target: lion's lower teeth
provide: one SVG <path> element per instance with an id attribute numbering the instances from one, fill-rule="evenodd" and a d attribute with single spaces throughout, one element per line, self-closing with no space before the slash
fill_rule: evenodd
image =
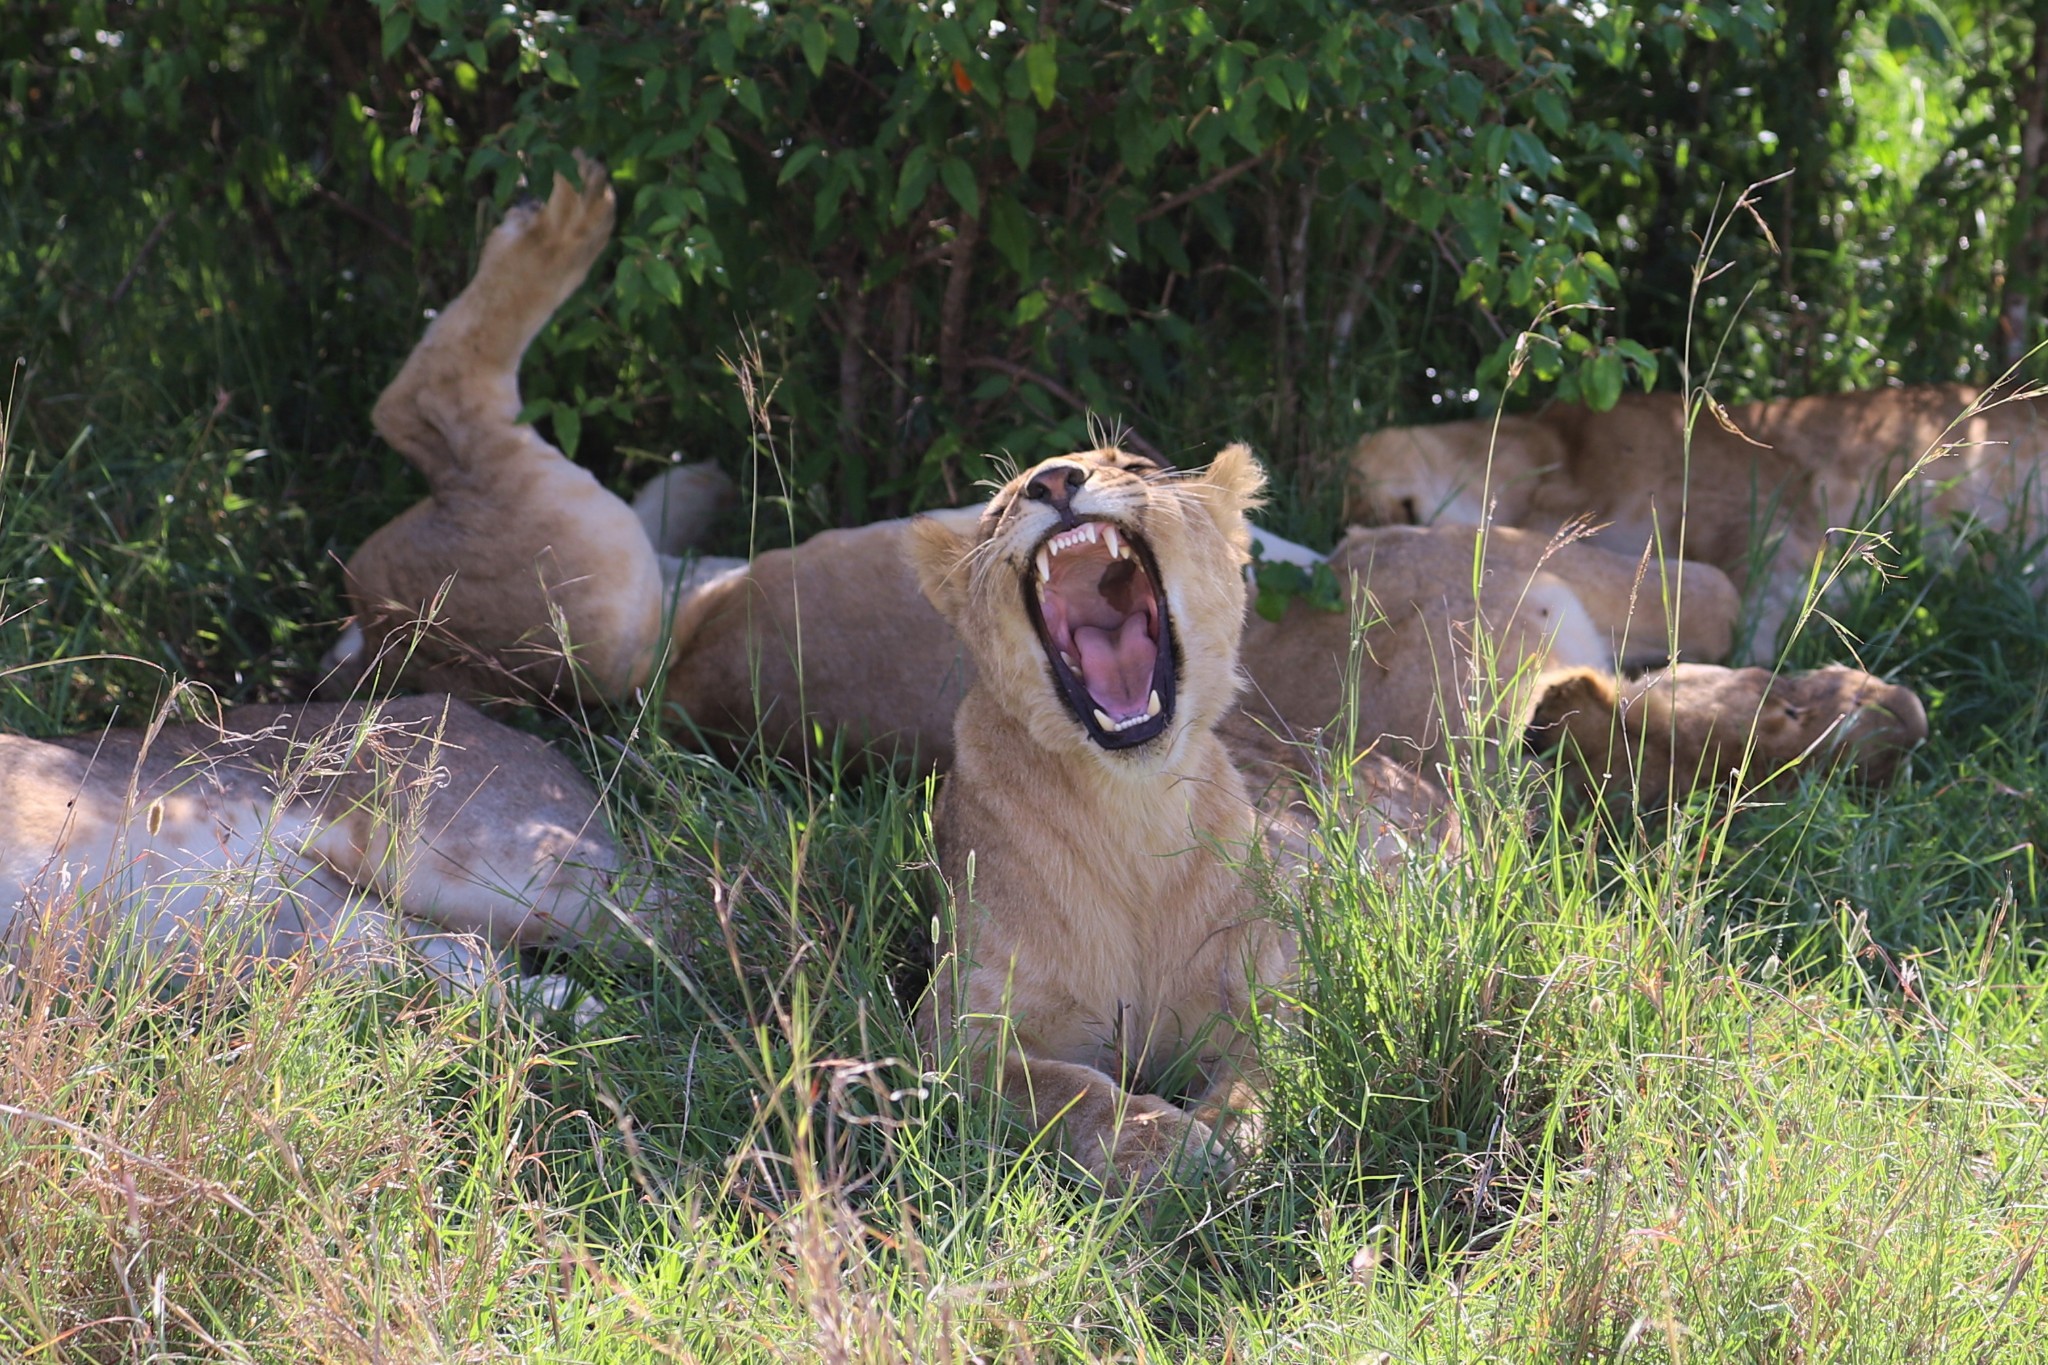
<path id="1" fill-rule="evenodd" d="M 1153 695 L 1154 706 L 1145 715 L 1133 716 L 1120 721 L 1115 720 L 1099 707 L 1094 709 L 1093 716 L 1099 727 L 1106 732 L 1115 733 L 1130 729 L 1152 718 L 1158 712 L 1156 691 Z"/>
<path id="2" fill-rule="evenodd" d="M 1146 714 L 1147 719 L 1157 716 L 1163 708 L 1159 694 L 1156 689 L 1150 692 Z"/>

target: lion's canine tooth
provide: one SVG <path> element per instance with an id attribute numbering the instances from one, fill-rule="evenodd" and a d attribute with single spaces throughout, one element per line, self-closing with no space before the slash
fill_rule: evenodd
<path id="1" fill-rule="evenodd" d="M 1118 728 L 1116 722 L 1104 711 L 1098 707 L 1093 710 L 1094 719 L 1102 730 L 1112 732 Z"/>
<path id="2" fill-rule="evenodd" d="M 1155 689 L 1150 692 L 1146 714 L 1147 718 L 1156 717 L 1162 709 L 1162 704 L 1158 691 Z"/>
<path id="3" fill-rule="evenodd" d="M 1112 526 L 1104 526 L 1103 537 L 1109 553 L 1112 559 L 1121 559 L 1124 555 L 1124 550 L 1116 529 Z"/>
<path id="4" fill-rule="evenodd" d="M 1060 655 L 1062 662 L 1072 671 L 1078 672 L 1080 668 L 1079 661 L 1063 650 Z"/>
<path id="5" fill-rule="evenodd" d="M 1050 552 L 1046 546 L 1041 546 L 1036 553 L 1035 563 L 1038 576 L 1041 585 L 1050 581 L 1050 570 L 1049 566 Z"/>

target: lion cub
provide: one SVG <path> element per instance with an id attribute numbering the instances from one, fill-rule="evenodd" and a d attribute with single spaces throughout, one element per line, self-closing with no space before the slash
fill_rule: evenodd
<path id="1" fill-rule="evenodd" d="M 991 501 L 971 535 L 932 518 L 913 522 L 909 552 L 923 590 L 964 641 L 978 672 L 955 717 L 956 757 L 933 816 L 940 864 L 956 899 L 956 939 L 934 989 L 935 1028 L 964 1027 L 981 1068 L 1042 1127 L 1061 1121 L 1066 1150 L 1107 1188 L 1144 1188 L 1182 1162 L 1227 1174 L 1226 1126 L 1244 1120 L 1257 1075 L 1247 1030 L 1255 983 L 1276 981 L 1292 966 L 1292 937 L 1259 915 L 1241 860 L 1257 833 L 1246 786 L 1215 731 L 1238 691 L 1248 513 L 1265 479 L 1246 447 L 1231 445 L 1203 472 L 1187 475 L 1111 447 L 1054 458 L 1018 475 Z M 1193 1102 L 1183 1109 L 1154 1093 L 1170 1075 L 1193 1076 Z"/>

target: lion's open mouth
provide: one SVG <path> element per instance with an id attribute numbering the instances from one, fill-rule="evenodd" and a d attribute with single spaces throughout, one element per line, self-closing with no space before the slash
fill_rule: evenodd
<path id="1" fill-rule="evenodd" d="M 1143 540 L 1127 530 L 1104 521 L 1085 521 L 1048 536 L 1037 548 L 1024 584 L 1027 607 L 1043 644 L 1060 695 L 1096 744 L 1112 750 L 1132 747 L 1158 736 L 1172 720 L 1175 701 L 1175 673 L 1171 627 L 1154 560 Z"/>

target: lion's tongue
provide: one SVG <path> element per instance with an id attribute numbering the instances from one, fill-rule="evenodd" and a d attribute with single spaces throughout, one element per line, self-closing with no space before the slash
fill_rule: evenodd
<path id="1" fill-rule="evenodd" d="M 1113 720 L 1121 721 L 1147 713 L 1157 655 L 1157 646 L 1148 634 L 1146 612 L 1130 613 L 1115 631 L 1092 626 L 1077 627 L 1072 634 L 1080 656 L 1082 681 L 1093 699 Z"/>

